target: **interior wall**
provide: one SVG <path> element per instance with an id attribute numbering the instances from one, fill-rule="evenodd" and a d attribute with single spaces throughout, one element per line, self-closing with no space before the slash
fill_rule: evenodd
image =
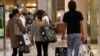
<path id="1" fill-rule="evenodd" d="M 38 9 L 42 9 L 42 10 L 46 11 L 46 14 L 48 12 L 47 5 L 47 0 L 37 0 L 38 4 Z"/>

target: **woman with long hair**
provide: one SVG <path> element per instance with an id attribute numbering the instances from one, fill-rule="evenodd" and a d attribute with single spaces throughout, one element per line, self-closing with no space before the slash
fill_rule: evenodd
<path id="1" fill-rule="evenodd" d="M 48 45 L 49 43 L 48 42 L 44 42 L 44 38 L 45 37 L 41 36 L 40 29 L 41 26 L 48 25 L 48 23 L 46 22 L 47 21 L 42 19 L 44 11 L 43 13 L 43 10 L 38 10 L 36 13 L 36 17 L 32 24 L 31 32 L 32 30 L 31 35 L 32 40 L 31 38 L 32 42 L 33 42 L 33 38 L 35 35 L 35 42 L 37 50 L 37 56 L 42 56 L 42 50 L 43 48 L 44 56 L 48 56 Z"/>

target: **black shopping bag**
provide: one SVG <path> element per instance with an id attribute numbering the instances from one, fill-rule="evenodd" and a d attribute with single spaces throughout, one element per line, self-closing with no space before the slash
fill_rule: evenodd
<path id="1" fill-rule="evenodd" d="M 30 46 L 25 45 L 24 39 L 23 38 L 20 42 L 19 48 L 19 52 L 28 53 L 30 53 Z"/>
<path id="2" fill-rule="evenodd" d="M 55 54 L 55 56 L 68 56 L 67 53 L 67 47 L 56 47 Z"/>
<path id="3" fill-rule="evenodd" d="M 19 48 L 19 52 L 28 53 L 30 53 L 30 47 L 28 46 L 20 45 Z"/>

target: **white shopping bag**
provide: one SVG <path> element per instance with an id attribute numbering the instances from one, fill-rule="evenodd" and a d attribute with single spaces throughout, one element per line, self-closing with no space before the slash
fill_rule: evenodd
<path id="1" fill-rule="evenodd" d="M 29 37 L 28 34 L 23 34 L 23 38 L 26 46 L 31 45 L 31 42 Z"/>
<path id="2" fill-rule="evenodd" d="M 79 56 L 90 56 L 90 51 L 87 45 L 85 44 L 81 44 L 79 50 Z"/>

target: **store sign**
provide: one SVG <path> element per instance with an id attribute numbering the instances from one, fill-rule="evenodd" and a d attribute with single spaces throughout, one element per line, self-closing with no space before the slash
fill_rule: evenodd
<path id="1" fill-rule="evenodd" d="M 0 38 L 3 37 L 4 37 L 4 6 L 2 5 L 0 5 Z"/>

